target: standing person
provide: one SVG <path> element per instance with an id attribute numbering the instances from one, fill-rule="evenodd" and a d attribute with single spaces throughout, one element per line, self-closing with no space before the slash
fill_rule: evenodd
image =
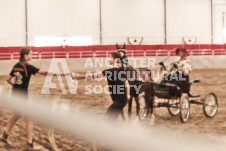
<path id="1" fill-rule="evenodd" d="M 27 97 L 28 93 L 28 88 L 30 80 L 31 75 L 35 75 L 36 73 L 43 74 L 51 73 L 54 74 L 58 74 L 63 75 L 63 73 L 58 73 L 50 72 L 40 69 L 39 69 L 28 63 L 32 58 L 32 53 L 30 49 L 26 48 L 22 48 L 20 52 L 20 57 L 19 62 L 15 64 L 12 70 L 8 76 L 6 80 L 9 84 L 13 86 L 12 92 L 12 96 L 14 94 L 19 94 L 24 96 Z M 0 140 L 0 141 L 10 144 L 7 139 L 10 131 L 16 122 L 21 116 L 20 115 L 15 113 L 8 121 L 6 126 L 2 137 Z M 27 118 L 26 123 L 27 143 L 29 148 L 34 148 L 33 141 L 33 124 L 32 120 L 28 119 Z M 14 79 L 14 84 L 12 81 L 13 77 Z"/>
<path id="2" fill-rule="evenodd" d="M 177 48 L 175 51 L 175 54 L 180 57 L 170 63 L 168 66 L 165 66 L 163 62 L 160 62 L 160 64 L 163 68 L 164 69 L 168 71 L 168 72 L 172 72 L 172 74 L 174 74 L 178 77 L 177 82 L 180 87 L 181 88 L 183 92 L 189 92 L 190 88 L 189 80 L 189 76 L 192 70 L 192 66 L 190 62 L 187 58 L 187 52 L 186 48 L 182 47 L 181 48 Z M 180 79 L 181 76 L 184 79 Z"/>
<path id="3" fill-rule="evenodd" d="M 120 53 L 116 52 L 112 52 L 110 58 L 109 63 L 114 67 L 103 71 L 102 70 L 102 74 L 98 74 L 97 77 L 101 77 L 104 76 L 107 78 L 110 94 L 113 102 L 112 104 L 107 110 L 104 115 L 104 119 L 107 120 L 115 121 L 120 114 L 123 113 L 123 109 L 126 105 L 130 97 L 129 92 L 129 85 L 128 81 L 126 77 L 126 73 L 124 68 L 123 65 L 122 57 L 121 57 Z M 72 78 L 79 79 L 83 79 L 87 77 L 84 75 L 76 75 L 76 76 Z M 94 75 L 91 76 L 94 77 Z"/>

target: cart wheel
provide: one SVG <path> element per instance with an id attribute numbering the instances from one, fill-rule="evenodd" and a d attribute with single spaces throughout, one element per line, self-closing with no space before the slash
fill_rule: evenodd
<path id="1" fill-rule="evenodd" d="M 213 93 L 209 93 L 205 98 L 203 101 L 203 110 L 206 117 L 211 118 L 217 113 L 218 105 L 218 101 L 216 95 Z"/>
<path id="2" fill-rule="evenodd" d="M 149 106 L 145 99 L 145 96 L 140 96 L 139 99 L 140 107 L 139 114 L 139 118 L 141 121 L 146 119 L 147 115 L 148 117 L 149 110 Z"/>
<path id="3" fill-rule="evenodd" d="M 179 105 L 178 107 L 179 103 L 179 99 L 169 99 L 168 102 L 168 106 L 169 104 L 168 108 L 168 112 L 173 116 L 175 116 L 179 114 L 180 112 Z"/>
<path id="4" fill-rule="evenodd" d="M 187 94 L 182 94 L 181 98 L 180 99 L 180 118 L 183 123 L 187 122 L 188 119 L 190 114 L 190 104 L 189 99 Z"/>

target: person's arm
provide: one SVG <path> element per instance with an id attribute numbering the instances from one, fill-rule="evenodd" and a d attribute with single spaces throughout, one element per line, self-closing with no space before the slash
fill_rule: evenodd
<path id="1" fill-rule="evenodd" d="M 180 71 L 183 73 L 181 74 L 185 74 L 185 69 L 181 68 L 179 68 L 179 72 Z"/>
<path id="2" fill-rule="evenodd" d="M 187 75 L 191 72 L 191 69 L 187 68 L 181 68 L 178 70 L 182 72 L 182 74 Z"/>
<path id="3" fill-rule="evenodd" d="M 163 62 L 160 62 L 159 65 L 161 65 L 163 70 L 166 70 L 166 68 Z"/>
<path id="4" fill-rule="evenodd" d="M 176 69 L 179 70 L 177 64 L 179 63 L 180 59 L 181 58 L 178 58 L 170 62 L 168 66 L 165 68 L 167 68 L 167 72 L 172 72 L 174 70 L 175 72 Z"/>
<path id="5" fill-rule="evenodd" d="M 66 75 L 71 73 L 58 72 L 50 71 L 49 71 L 41 69 L 39 69 L 38 73 L 41 74 L 45 75 L 49 74 L 54 75 L 54 74 L 59 75 Z"/>
<path id="6" fill-rule="evenodd" d="M 191 61 L 187 61 L 184 65 L 183 68 L 179 68 L 179 71 L 183 72 L 182 73 L 182 74 L 187 75 L 191 72 L 192 68 L 192 66 L 190 62 Z"/>
<path id="7" fill-rule="evenodd" d="M 27 69 L 31 74 L 36 75 L 38 72 L 38 74 L 47 75 L 47 74 L 54 75 L 54 74 L 59 75 L 68 75 L 71 73 L 69 72 L 66 73 L 62 72 L 57 72 L 46 70 L 41 69 L 36 67 L 32 65 L 27 65 Z"/>
<path id="8" fill-rule="evenodd" d="M 6 79 L 7 83 L 8 83 L 13 86 L 12 78 L 14 78 L 10 75 L 8 75 Z"/>
<path id="9" fill-rule="evenodd" d="M 127 98 L 129 101 L 130 97 L 130 88 L 128 80 L 127 81 L 126 79 L 125 84 L 127 94 Z"/>
<path id="10" fill-rule="evenodd" d="M 80 75 L 76 73 L 75 76 L 72 77 L 72 79 L 85 79 L 86 77 L 99 78 L 105 76 L 101 73 L 96 74 L 92 74 L 90 75 L 89 73 L 89 76 L 84 75 Z"/>

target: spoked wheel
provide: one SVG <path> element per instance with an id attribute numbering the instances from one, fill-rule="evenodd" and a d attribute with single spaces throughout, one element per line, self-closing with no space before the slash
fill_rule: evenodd
<path id="1" fill-rule="evenodd" d="M 203 110 L 206 117 L 211 118 L 217 113 L 218 105 L 218 101 L 216 95 L 213 93 L 209 93 L 205 98 L 203 101 Z"/>
<path id="2" fill-rule="evenodd" d="M 175 116 L 179 114 L 180 112 L 179 104 L 180 102 L 179 101 L 181 100 L 177 99 L 169 99 L 168 102 L 168 106 L 169 104 L 168 108 L 168 112 L 173 116 Z"/>
<path id="3" fill-rule="evenodd" d="M 149 106 L 146 101 L 145 98 L 145 96 L 140 96 L 139 99 L 140 106 L 139 115 L 139 119 L 141 120 L 145 120 L 148 115 L 149 111 Z"/>
<path id="4" fill-rule="evenodd" d="M 180 118 L 183 123 L 187 122 L 188 119 L 190 114 L 190 104 L 189 99 L 187 94 L 182 94 L 180 101 Z"/>

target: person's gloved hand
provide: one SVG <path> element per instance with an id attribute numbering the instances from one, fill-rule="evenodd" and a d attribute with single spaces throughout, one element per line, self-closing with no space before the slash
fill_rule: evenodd
<path id="1" fill-rule="evenodd" d="M 164 66 L 164 63 L 162 62 L 160 62 L 159 65 Z"/>
<path id="2" fill-rule="evenodd" d="M 177 63 L 176 65 L 174 62 L 173 67 L 176 69 L 178 69 Z"/>

